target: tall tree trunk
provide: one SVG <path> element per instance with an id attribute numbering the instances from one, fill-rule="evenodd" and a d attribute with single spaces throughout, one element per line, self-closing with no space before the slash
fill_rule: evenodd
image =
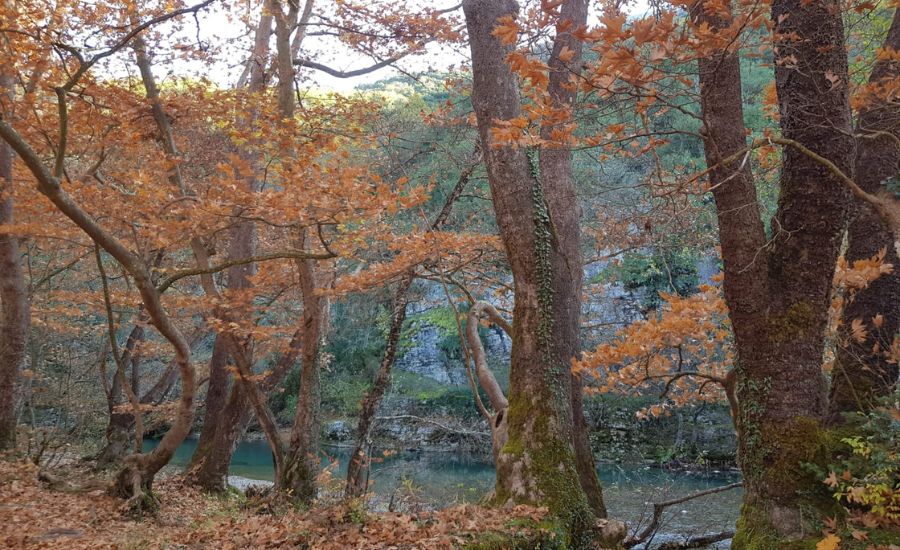
<path id="1" fill-rule="evenodd" d="M 0 451 L 15 448 L 19 374 L 25 362 L 28 333 L 30 326 L 30 307 L 21 262 L 18 238 L 11 234 L 0 232 Z M 13 223 L 13 151 L 6 142 L 0 142 L 0 225 Z M 12 99 L 13 75 L 0 74 L 0 94 L 4 95 L 1 103 L 9 104 Z"/>
<path id="2" fill-rule="evenodd" d="M 582 276 L 582 261 L 579 245 L 578 209 L 570 169 L 569 150 L 562 146 L 541 150 L 540 171 L 531 151 L 497 142 L 492 138 L 493 121 L 514 119 L 521 114 L 519 83 L 504 60 L 508 50 L 492 33 L 501 17 L 518 14 L 518 5 L 512 0 L 468 0 L 463 3 L 471 47 L 473 79 L 472 101 L 475 109 L 498 226 L 513 273 L 515 293 L 509 392 L 508 439 L 498 458 L 495 498 L 499 503 L 520 502 L 546 506 L 571 536 L 573 547 L 585 544 L 595 524 L 595 516 L 582 485 L 576 458 L 571 361 L 580 351 L 579 328 Z M 562 19 L 570 20 L 574 29 L 586 23 L 587 3 L 581 0 L 562 2 Z M 559 85 L 566 81 L 559 69 L 552 69 L 550 94 L 558 104 L 567 101 Z M 570 62 L 569 69 L 578 65 L 580 48 Z"/>
<path id="3" fill-rule="evenodd" d="M 210 376 L 207 386 L 202 427 L 198 440 L 197 446 L 185 471 L 185 476 L 189 483 L 210 491 L 225 489 L 217 483 L 213 483 L 212 486 L 207 485 L 205 476 L 198 475 L 215 451 L 215 443 L 219 429 L 228 429 L 223 424 L 223 414 L 229 394 L 229 381 L 231 377 L 227 368 L 229 355 L 222 335 L 216 334 L 209 363 Z"/>
<path id="4" fill-rule="evenodd" d="M 231 384 L 231 390 L 227 390 L 231 376 L 226 368 L 229 355 L 224 341 L 217 337 L 217 345 L 221 345 L 220 356 L 212 358 L 210 363 L 211 377 L 207 397 L 207 407 L 199 441 L 186 473 L 189 481 L 208 491 L 219 492 L 225 489 L 229 465 L 238 439 L 243 433 L 250 418 L 249 402 L 244 391 L 239 384 Z M 269 61 L 269 43 L 272 33 L 273 18 L 265 8 L 262 12 L 255 33 L 251 55 L 237 84 L 239 88 L 246 86 L 249 93 L 261 93 L 268 84 L 267 66 Z M 229 248 L 229 257 L 245 257 L 255 250 L 256 239 L 254 225 L 249 222 L 238 222 L 230 228 L 231 244 Z M 248 272 L 240 266 L 229 269 L 227 277 L 229 288 L 246 288 Z M 255 118 L 255 113 L 251 112 L 249 119 Z M 251 178 L 249 185 L 256 187 Z M 213 392 L 211 403 L 209 392 Z"/>
<path id="5" fill-rule="evenodd" d="M 292 428 L 289 448 L 286 455 L 281 486 L 295 500 L 306 504 L 311 503 L 317 496 L 316 479 L 319 471 L 320 393 L 320 348 L 325 336 L 329 303 L 327 298 L 317 292 L 318 281 L 316 265 L 314 260 L 296 260 L 303 305 L 301 325 L 302 329 L 301 373 L 296 412 Z M 295 112 L 293 49 L 291 35 L 297 26 L 299 14 L 299 3 L 287 3 L 287 12 L 279 1 L 273 0 L 271 8 L 275 21 L 276 64 L 278 77 L 277 94 L 279 113 L 283 121 L 292 120 Z M 307 229 L 301 229 L 297 244 L 301 249 L 306 245 Z M 312 2 L 307 0 L 303 14 L 304 24 L 311 14 Z"/>
<path id="6" fill-rule="evenodd" d="M 360 497 L 366 492 L 370 458 L 367 454 L 371 449 L 371 435 L 373 422 L 379 405 L 390 383 L 390 375 L 394 362 L 403 324 L 406 318 L 408 301 L 407 292 L 415 278 L 409 273 L 398 284 L 394 295 L 390 325 L 385 347 L 379 369 L 371 388 L 363 399 L 357 427 L 357 436 L 348 462 L 346 496 L 351 497 Z"/>
<path id="7" fill-rule="evenodd" d="M 283 488 L 291 493 L 292 497 L 300 502 L 308 504 L 317 497 L 316 479 L 319 471 L 320 395 L 320 348 L 326 333 L 328 298 L 317 293 L 316 269 L 314 260 L 297 260 L 303 304 L 302 324 L 303 336 L 300 383 L 297 404 L 285 466 Z M 305 234 L 300 237 L 300 246 L 305 244 Z"/>
<path id="8" fill-rule="evenodd" d="M 576 297 L 571 306 L 578 309 L 571 318 L 564 309 L 559 312 L 568 325 L 562 333 L 568 341 L 560 342 L 563 352 L 578 358 L 581 350 L 580 331 L 580 315 L 583 274 L 579 220 L 580 210 L 572 204 L 575 194 L 570 148 L 563 146 L 542 147 L 540 158 L 540 175 L 551 220 L 550 227 L 565 235 L 557 244 L 559 252 L 571 281 L 570 295 L 563 298 Z M 581 486 L 596 517 L 606 518 L 607 514 L 593 454 L 591 450 L 584 410 L 581 378 L 572 374 L 567 367 L 566 371 L 571 378 L 571 391 L 573 426 L 573 439 L 577 470 Z M 548 61 L 549 73 L 548 91 L 555 109 L 565 110 L 574 108 L 577 87 L 570 82 L 573 69 L 581 63 L 583 43 L 572 34 L 563 31 L 557 35 Z M 560 21 L 571 21 L 573 30 L 587 23 L 588 0 L 576 0 L 562 3 Z M 552 124 L 542 124 L 541 138 L 552 141 L 557 126 Z M 562 60 L 566 50 L 574 55 L 567 61 Z M 567 212 L 567 216 L 559 216 L 556 212 Z"/>
<path id="9" fill-rule="evenodd" d="M 855 216 L 851 221 L 848 232 L 849 244 L 845 256 L 848 263 L 871 258 L 885 251 L 884 262 L 894 265 L 893 271 L 880 277 L 865 288 L 858 291 L 843 312 L 842 344 L 838 351 L 832 375 L 829 404 L 829 422 L 840 423 L 845 412 L 867 412 L 872 409 L 877 399 L 889 394 L 898 381 L 898 364 L 891 362 L 890 351 L 895 337 L 900 331 L 900 259 L 893 244 L 894 236 L 878 214 L 865 202 L 855 201 Z M 900 109 L 896 101 L 876 101 L 860 111 L 857 126 L 856 182 L 867 192 L 875 194 L 881 189 L 883 181 L 900 174 Z M 900 62 L 888 58 L 877 61 L 870 76 L 869 85 L 876 86 L 900 78 Z M 895 10 L 892 23 L 883 46 L 885 50 L 900 51 L 900 10 Z M 857 318 L 864 323 L 868 335 L 858 341 L 849 334 L 849 327 Z M 893 133 L 893 138 L 878 132 Z M 876 315 L 881 321 L 875 322 Z"/>
<path id="10" fill-rule="evenodd" d="M 390 326 L 385 349 L 379 369 L 371 389 L 363 399 L 357 429 L 357 436 L 348 464 L 346 495 L 350 497 L 361 496 L 367 490 L 366 483 L 370 458 L 365 455 L 371 444 L 371 428 L 379 405 L 388 387 L 403 324 L 405 320 L 408 302 L 407 293 L 414 280 L 414 272 L 407 272 L 400 281 L 395 292 Z M 449 217 L 453 205 L 462 193 L 480 159 L 480 147 L 476 147 L 469 164 L 461 173 L 454 187 L 449 194 L 440 212 L 431 225 L 431 230 L 436 231 L 441 229 Z"/>
<path id="11" fill-rule="evenodd" d="M 821 363 L 832 279 L 843 230 L 847 196 L 841 182 L 822 165 L 793 147 L 785 148 L 778 210 L 772 222 L 772 242 L 767 242 L 758 210 L 751 169 L 739 158 L 746 145 L 741 99 L 740 66 L 737 51 L 717 52 L 699 63 L 706 156 L 718 212 L 720 237 L 725 273 L 725 292 L 737 344 L 737 378 L 739 455 L 746 491 L 734 547 L 741 548 L 803 538 L 814 533 L 812 525 L 826 502 L 804 497 L 820 483 L 805 472 L 802 464 L 822 459 L 827 452 L 827 435 L 821 426 L 826 404 Z M 839 4 L 833 1 L 810 4 L 796 0 L 774 0 L 772 11 L 778 37 L 776 59 L 776 87 L 779 99 L 782 134 L 834 162 L 844 172 L 850 175 L 855 151 L 851 135 L 846 53 Z M 694 9 L 695 21 L 726 29 L 730 19 L 705 11 L 702 1 Z M 737 160 L 720 166 L 723 159 L 737 155 Z"/>

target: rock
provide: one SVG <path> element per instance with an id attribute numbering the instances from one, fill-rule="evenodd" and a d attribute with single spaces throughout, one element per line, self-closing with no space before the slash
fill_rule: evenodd
<path id="1" fill-rule="evenodd" d="M 621 543 L 625 538 L 627 534 L 627 526 L 625 522 L 619 520 L 603 518 L 604 519 L 597 519 L 596 527 L 598 536 L 598 541 L 601 548 L 617 548 L 621 547 Z"/>
<path id="2" fill-rule="evenodd" d="M 329 440 L 341 442 L 350 440 L 353 435 L 353 431 L 349 423 L 343 420 L 336 420 L 325 424 L 323 431 L 324 437 Z"/>
<path id="3" fill-rule="evenodd" d="M 228 476 L 227 482 L 229 486 L 244 492 L 251 487 L 259 487 L 268 488 L 275 485 L 272 481 L 252 479 L 238 476 Z"/>

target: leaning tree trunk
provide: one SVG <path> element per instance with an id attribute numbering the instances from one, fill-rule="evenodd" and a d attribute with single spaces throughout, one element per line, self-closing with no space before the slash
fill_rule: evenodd
<path id="1" fill-rule="evenodd" d="M 230 461 L 237 443 L 245 433 L 253 417 L 244 388 L 239 384 L 233 384 L 218 422 L 220 426 L 214 433 L 210 448 L 191 475 L 196 485 L 212 492 L 225 491 Z M 268 394 L 283 381 L 287 374 L 295 364 L 300 354 L 303 331 L 299 329 L 293 336 L 288 347 L 288 352 L 281 356 L 269 374 L 260 384 L 261 393 Z"/>
<path id="2" fill-rule="evenodd" d="M 741 98 L 739 57 L 736 51 L 713 52 L 699 63 L 706 154 L 717 208 L 725 277 L 725 294 L 736 339 L 739 455 L 746 491 L 734 547 L 742 548 L 804 538 L 814 534 L 813 524 L 828 501 L 807 498 L 821 483 L 806 472 L 803 464 L 827 458 L 828 437 L 822 426 L 825 404 L 824 382 L 821 365 L 832 278 L 842 236 L 847 195 L 841 181 L 823 165 L 794 147 L 785 148 L 778 209 L 772 224 L 773 237 L 768 243 L 759 216 L 752 173 L 740 156 L 746 147 Z M 777 26 L 776 83 L 780 106 L 782 134 L 833 162 L 841 170 L 850 175 L 855 147 L 851 136 L 846 54 L 839 4 L 833 1 L 810 4 L 796 0 L 775 0 L 771 14 Z M 712 28 L 727 29 L 730 22 L 718 9 L 707 13 L 702 2 L 693 9 L 697 23 L 708 23 Z"/>
<path id="3" fill-rule="evenodd" d="M 21 263 L 18 239 L 12 234 L 0 231 L 0 451 L 15 448 L 19 374 L 25 362 L 28 333 L 30 326 L 30 307 Z M 0 142 L 0 225 L 13 223 L 13 152 L 6 142 Z M 11 75 L 0 74 L 0 94 L 7 96 L 3 102 L 11 100 L 13 80 Z"/>
<path id="4" fill-rule="evenodd" d="M 397 286 L 394 297 L 391 316 L 391 321 L 385 347 L 379 369 L 371 388 L 363 399 L 357 427 L 357 437 L 348 462 L 347 479 L 345 495 L 352 498 L 361 496 L 366 493 L 369 468 L 371 457 L 366 454 L 370 452 L 372 426 L 379 405 L 390 383 L 390 377 L 402 329 L 406 316 L 409 299 L 407 293 L 414 279 L 411 273 L 403 277 Z"/>
<path id="5" fill-rule="evenodd" d="M 492 34 L 500 18 L 517 15 L 518 7 L 513 0 L 468 0 L 463 3 L 471 47 L 473 79 L 472 100 L 476 115 L 498 224 L 513 274 L 515 292 L 508 411 L 508 439 L 498 456 L 495 498 L 498 503 L 517 502 L 547 506 L 569 535 L 574 546 L 584 545 L 595 527 L 595 518 L 579 476 L 574 441 L 571 359 L 579 353 L 579 328 L 582 275 L 582 260 L 579 247 L 579 208 L 573 202 L 575 193 L 569 170 L 569 151 L 563 147 L 542 150 L 539 169 L 532 152 L 494 140 L 492 130 L 495 121 L 510 120 L 521 115 L 519 84 L 504 59 L 509 50 Z M 575 29 L 586 23 L 587 2 L 576 0 L 562 3 L 562 19 L 569 19 Z M 571 62 L 570 70 L 578 65 L 578 55 Z M 555 97 L 561 91 L 551 87 L 550 94 Z M 556 87 L 566 79 L 556 78 Z"/>
<path id="6" fill-rule="evenodd" d="M 900 330 L 900 259 L 894 245 L 894 236 L 881 217 L 865 202 L 855 201 L 856 214 L 849 225 L 848 236 L 849 246 L 844 256 L 849 264 L 885 253 L 884 262 L 894 266 L 893 271 L 883 275 L 856 293 L 844 309 L 841 339 L 832 375 L 829 405 L 829 422 L 840 423 L 847 412 L 868 412 L 875 406 L 877 399 L 888 395 L 897 383 L 899 365 L 890 358 L 893 341 Z M 873 97 L 870 103 L 860 111 L 857 129 L 856 181 L 867 193 L 876 194 L 881 190 L 882 182 L 900 173 L 900 107 L 896 101 L 881 101 Z M 876 88 L 900 77 L 900 61 L 885 58 L 877 61 L 870 76 L 869 86 Z M 900 51 L 900 10 L 895 10 L 892 24 L 883 46 L 884 51 Z M 862 321 L 867 335 L 857 340 L 849 334 L 849 328 L 856 319 Z"/>
<path id="7" fill-rule="evenodd" d="M 398 284 L 395 292 L 388 336 L 380 367 L 371 389 L 363 399 L 357 429 L 357 436 L 348 464 L 347 483 L 345 493 L 347 497 L 357 497 L 363 495 L 367 489 L 368 470 L 371 457 L 365 455 L 371 447 L 371 431 L 376 412 L 390 382 L 390 377 L 408 305 L 408 291 L 414 280 L 414 271 L 405 274 Z M 478 163 L 480 148 L 476 147 L 468 167 L 464 169 L 447 198 L 441 210 L 431 226 L 432 231 L 440 230 L 449 218 L 453 205 L 462 193 Z"/>

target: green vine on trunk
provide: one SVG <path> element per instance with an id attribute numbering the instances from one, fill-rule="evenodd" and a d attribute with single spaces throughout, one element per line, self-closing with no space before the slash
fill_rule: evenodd
<path id="1" fill-rule="evenodd" d="M 546 365 L 547 381 L 553 389 L 555 397 L 559 398 L 560 394 L 554 382 L 558 380 L 559 366 L 556 362 L 553 351 L 553 341 L 554 321 L 553 317 L 554 297 L 552 264 L 551 260 L 552 246 L 552 224 L 540 177 L 538 149 L 534 147 L 525 149 L 533 181 L 532 190 L 535 266 L 538 289 L 538 311 L 539 315 L 538 334 L 538 345 L 541 361 Z"/>

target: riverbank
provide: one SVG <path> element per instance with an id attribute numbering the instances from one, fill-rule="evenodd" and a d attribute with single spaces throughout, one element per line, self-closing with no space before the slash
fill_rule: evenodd
<path id="1" fill-rule="evenodd" d="M 352 503 L 325 503 L 300 512 L 287 509 L 277 514 L 258 514 L 252 502 L 232 493 L 222 497 L 209 496 L 183 485 L 177 477 L 161 477 L 156 485 L 159 507 L 154 515 L 138 519 L 125 518 L 120 511 L 121 500 L 108 496 L 101 490 L 78 492 L 51 491 L 37 480 L 37 467 L 30 463 L 0 459 L 0 547 L 72 550 L 76 548 L 130 548 L 153 549 L 173 548 L 218 549 L 309 548 L 324 550 L 402 548 L 419 549 L 458 548 L 489 534 L 521 536 L 530 532 L 522 526 L 534 525 L 544 517 L 541 510 L 525 507 L 503 510 L 466 505 L 417 514 L 391 513 L 372 514 Z"/>

